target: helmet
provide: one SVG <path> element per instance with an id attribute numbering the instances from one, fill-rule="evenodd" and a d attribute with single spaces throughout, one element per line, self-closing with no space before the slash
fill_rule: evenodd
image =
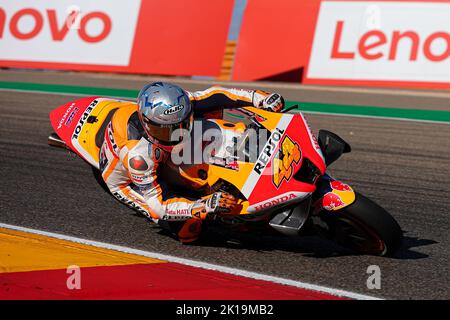
<path id="1" fill-rule="evenodd" d="M 176 85 L 170 83 L 160 82 L 155 82 L 145 86 L 140 92 L 137 98 L 139 119 L 150 141 L 167 151 L 171 151 L 175 145 L 181 144 L 186 134 L 191 131 L 193 120 L 193 109 L 188 94 L 183 89 Z"/>

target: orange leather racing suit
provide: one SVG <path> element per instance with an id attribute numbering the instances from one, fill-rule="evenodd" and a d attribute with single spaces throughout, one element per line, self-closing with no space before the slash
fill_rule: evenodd
<path id="1" fill-rule="evenodd" d="M 164 181 L 157 176 L 158 168 L 165 162 L 170 161 L 170 154 L 152 143 L 148 140 L 138 117 L 136 104 L 135 107 L 119 109 L 113 116 L 107 127 L 103 144 L 100 150 L 100 168 L 103 179 L 110 191 L 117 199 L 148 217 L 156 223 L 164 221 L 184 221 L 183 225 L 176 233 L 182 242 L 187 243 L 197 239 L 201 228 L 201 220 L 193 218 L 192 213 L 197 202 L 191 199 L 177 196 L 165 187 Z M 194 111 L 194 117 L 198 117 L 205 113 L 230 108 L 237 108 L 247 106 L 262 107 L 262 101 L 271 94 L 258 90 L 228 89 L 221 87 L 212 87 L 204 91 L 188 92 Z"/>

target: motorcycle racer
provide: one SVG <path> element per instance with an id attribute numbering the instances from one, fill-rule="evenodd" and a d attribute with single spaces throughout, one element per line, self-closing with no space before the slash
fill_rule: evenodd
<path id="1" fill-rule="evenodd" d="M 182 222 L 175 232 L 182 243 L 190 243 L 196 241 L 199 237 L 203 220 L 216 214 L 231 212 L 237 201 L 234 196 L 225 192 L 217 192 L 201 199 L 190 199 L 178 196 L 168 189 L 158 173 L 170 159 L 170 153 L 181 149 L 186 138 L 185 134 L 191 131 L 194 118 L 202 117 L 206 113 L 231 108 L 250 106 L 278 112 L 284 107 L 284 100 L 281 95 L 257 90 L 229 89 L 218 86 L 212 87 L 203 91 L 189 92 L 174 84 L 162 82 L 155 82 L 145 86 L 139 93 L 136 108 L 126 108 L 118 110 L 111 119 L 105 132 L 105 139 L 100 152 L 100 167 L 102 177 L 110 191 L 117 199 L 140 212 L 163 227 L 172 222 Z"/>

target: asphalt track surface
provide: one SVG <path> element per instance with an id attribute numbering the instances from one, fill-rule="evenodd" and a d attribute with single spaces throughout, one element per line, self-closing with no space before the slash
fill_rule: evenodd
<path id="1" fill-rule="evenodd" d="M 0 222 L 176 256 L 355 292 L 389 299 L 450 299 L 449 259 L 450 255 L 450 182 L 450 125 L 446 124 L 309 114 L 305 115 L 315 133 L 322 127 L 338 133 L 352 145 L 353 151 L 330 167 L 331 174 L 352 185 L 355 189 L 376 201 L 395 217 L 405 232 L 405 240 L 399 252 L 392 258 L 351 255 L 330 243 L 314 237 L 284 238 L 241 236 L 238 241 L 227 241 L 227 234 L 209 235 L 211 242 L 196 246 L 183 246 L 107 194 L 96 182 L 88 165 L 67 151 L 47 146 L 47 136 L 52 130 L 48 117 L 51 110 L 77 97 L 57 94 L 26 94 L 22 92 L 0 91 L 0 175 L 2 183 L 0 190 Z M 58 74 L 58 83 L 71 83 L 110 87 L 110 80 L 98 77 L 93 81 L 91 76 Z M 366 286 L 367 269 L 371 264 L 381 267 L 381 289 L 368 290 Z M 143 80 L 120 80 L 131 88 L 138 89 Z M 13 80 L 10 73 L 0 73 L 0 81 Z M 336 92 L 323 92 L 326 99 L 332 100 Z M 39 76 L 24 74 L 21 81 Z M 43 76 L 40 82 L 53 81 Z M 373 100 L 379 99 L 379 95 L 373 94 Z"/>

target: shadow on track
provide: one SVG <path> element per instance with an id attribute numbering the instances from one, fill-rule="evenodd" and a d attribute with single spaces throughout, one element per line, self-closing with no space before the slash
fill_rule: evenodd
<path id="1" fill-rule="evenodd" d="M 429 255 L 419 252 L 410 249 L 439 243 L 437 241 L 429 239 L 423 239 L 415 237 L 404 236 L 401 246 L 397 252 L 392 258 L 396 259 L 407 260 L 413 260 L 427 258 L 429 257 Z"/>
<path id="2" fill-rule="evenodd" d="M 283 251 L 301 254 L 306 257 L 317 258 L 324 258 L 348 256 L 357 255 L 352 252 L 339 246 L 335 243 L 315 236 L 307 235 L 294 238 L 281 235 L 265 235 L 250 233 L 237 233 L 230 230 L 222 229 L 215 227 L 209 227 L 203 234 L 199 241 L 190 245 L 202 247 L 220 247 L 241 250 L 243 249 L 257 251 Z M 398 251 L 392 256 L 387 258 L 405 260 L 412 260 L 428 258 L 430 256 L 410 249 L 438 243 L 439 242 L 429 239 L 422 239 L 415 237 L 404 236 L 402 244 Z M 123 205 L 120 201 L 113 197 L 105 183 L 101 177 L 100 171 L 92 167 L 93 174 L 100 187 L 118 202 Z M 178 241 L 172 232 L 157 226 L 153 227 L 160 229 L 158 232 L 161 236 L 166 236 Z M 133 210 L 133 216 L 140 218 L 145 218 L 143 215 Z"/>
<path id="3" fill-rule="evenodd" d="M 315 236 L 300 236 L 296 238 L 279 235 L 261 235 L 249 233 L 243 233 L 239 234 L 228 230 L 219 230 L 214 227 L 206 230 L 199 241 L 188 246 L 207 247 L 221 247 L 229 249 L 244 250 L 251 250 L 259 252 L 270 251 L 282 251 L 300 254 L 306 257 L 317 258 L 319 259 L 324 258 L 350 256 L 357 256 L 359 255 L 341 247 L 335 243 Z M 437 241 L 405 236 L 401 246 L 395 255 L 386 258 L 400 260 L 414 260 L 428 258 L 428 255 L 411 249 L 438 243 Z M 170 232 L 161 228 L 158 232 L 161 236 L 171 237 L 174 241 L 178 241 Z"/>

